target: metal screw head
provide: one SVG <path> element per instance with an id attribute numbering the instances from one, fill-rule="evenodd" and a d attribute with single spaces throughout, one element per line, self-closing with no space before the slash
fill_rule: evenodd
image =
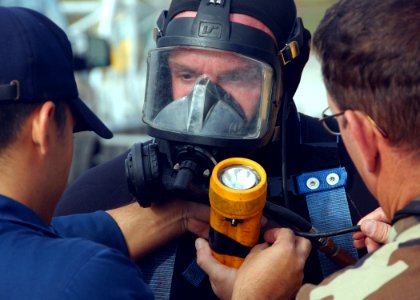
<path id="1" fill-rule="evenodd" d="M 307 179 L 306 184 L 307 188 L 311 189 L 309 190 L 314 190 L 318 188 L 320 185 L 320 181 L 315 177 L 311 177 Z"/>
<path id="2" fill-rule="evenodd" d="M 326 180 L 327 184 L 331 186 L 333 186 L 337 184 L 338 183 L 340 179 L 338 174 L 334 173 L 331 173 L 327 175 Z"/>

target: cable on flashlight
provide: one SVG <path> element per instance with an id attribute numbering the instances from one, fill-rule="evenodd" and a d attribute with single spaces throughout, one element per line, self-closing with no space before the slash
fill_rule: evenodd
<path id="1" fill-rule="evenodd" d="M 327 237 L 335 236 L 344 234 L 357 231 L 360 231 L 360 225 L 356 225 L 351 227 L 347 227 L 342 229 L 332 231 L 320 232 L 310 232 L 294 231 L 295 235 L 307 238 L 308 239 L 317 239 Z"/>
<path id="2" fill-rule="evenodd" d="M 296 235 L 304 237 L 310 239 L 316 239 L 344 234 L 356 231 L 360 231 L 360 225 L 353 226 L 331 231 L 323 232 L 319 232 L 314 228 L 313 228 L 312 224 L 302 217 L 289 209 L 273 203 L 267 201 L 265 206 L 264 211 L 273 217 L 275 221 L 284 226 L 288 227 L 293 230 Z"/>

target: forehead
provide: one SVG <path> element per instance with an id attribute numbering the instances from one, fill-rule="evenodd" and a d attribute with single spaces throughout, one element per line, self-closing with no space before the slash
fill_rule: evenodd
<path id="1" fill-rule="evenodd" d="M 169 57 L 169 61 L 171 64 L 182 65 L 187 65 L 190 67 L 199 67 L 205 65 L 209 65 L 216 66 L 220 68 L 241 68 L 250 66 L 251 61 L 240 56 L 236 54 L 222 51 L 215 50 L 197 49 L 189 48 L 187 49 L 177 49 L 172 51 Z"/>

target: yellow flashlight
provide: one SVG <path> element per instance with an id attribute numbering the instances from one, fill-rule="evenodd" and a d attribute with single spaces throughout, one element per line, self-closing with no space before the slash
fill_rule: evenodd
<path id="1" fill-rule="evenodd" d="M 238 268 L 242 263 L 244 258 L 258 241 L 261 225 L 262 212 L 265 205 L 267 189 L 266 176 L 265 170 L 256 162 L 245 158 L 229 158 L 218 163 L 213 170 L 210 181 L 209 195 L 210 203 L 210 232 L 209 236 L 210 244 L 214 257 L 222 263 L 228 266 Z"/>

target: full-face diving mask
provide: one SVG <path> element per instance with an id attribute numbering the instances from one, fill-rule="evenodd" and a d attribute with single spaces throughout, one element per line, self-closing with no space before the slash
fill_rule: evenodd
<path id="1" fill-rule="evenodd" d="M 269 126 L 268 121 L 273 105 L 271 100 L 273 85 L 273 69 L 267 64 L 246 56 L 226 51 L 193 47 L 166 47 L 150 51 L 149 56 L 148 82 L 143 114 L 143 121 L 159 134 L 167 134 L 170 140 L 184 141 L 190 138 L 201 138 L 200 144 L 215 146 L 217 142 L 224 145 L 230 142 L 261 139 L 267 132 Z"/>
<path id="2" fill-rule="evenodd" d="M 248 12 L 247 1 L 237 1 L 231 6 L 231 0 L 202 0 L 182 3 L 173 2 L 169 10 L 161 13 L 155 29 L 156 49 L 149 51 L 146 94 L 143 110 L 143 117 L 148 134 L 154 139 L 133 145 L 126 158 L 126 172 L 129 189 L 143 207 L 174 196 L 208 203 L 208 184 L 211 171 L 219 160 L 234 156 L 244 156 L 268 144 L 273 139 L 278 114 L 288 89 L 282 85 L 292 60 L 299 56 L 303 37 L 303 26 L 299 18 L 294 19 L 284 15 L 286 22 L 296 22 L 290 32 L 277 33 L 276 40 L 269 34 L 257 28 L 229 20 L 232 13 Z M 192 17 L 177 16 L 185 10 L 182 5 L 186 5 L 197 14 Z"/>

